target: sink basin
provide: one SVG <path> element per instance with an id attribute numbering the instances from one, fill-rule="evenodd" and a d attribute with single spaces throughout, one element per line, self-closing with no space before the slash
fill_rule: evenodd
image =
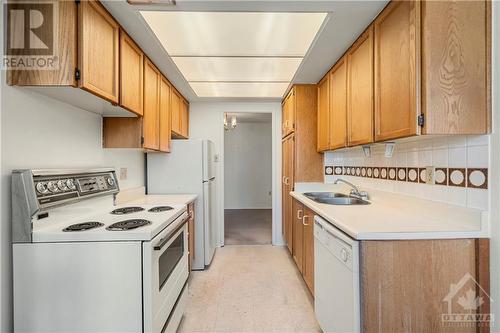
<path id="1" fill-rule="evenodd" d="M 341 193 L 329 192 L 309 192 L 304 194 L 305 196 L 314 201 L 320 203 L 332 205 L 366 205 L 370 204 L 370 202 L 354 197 L 349 196 Z"/>

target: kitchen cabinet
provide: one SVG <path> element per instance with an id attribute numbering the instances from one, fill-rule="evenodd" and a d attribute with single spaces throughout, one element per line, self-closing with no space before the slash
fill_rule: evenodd
<path id="1" fill-rule="evenodd" d="M 371 143 L 373 142 L 373 28 L 371 25 L 358 39 L 347 52 L 348 83 L 347 94 L 347 113 L 348 145 L 353 146 Z"/>
<path id="2" fill-rule="evenodd" d="M 82 1 L 78 6 L 78 35 L 79 53 L 80 87 L 93 93 L 114 103 L 118 103 L 119 89 L 119 25 L 98 1 Z"/>
<path id="3" fill-rule="evenodd" d="M 343 114 L 332 114 L 337 110 L 343 110 L 344 91 L 341 68 L 347 63 L 347 146 L 354 146 L 418 135 L 479 135 L 491 132 L 491 3 L 486 1 L 440 2 L 426 1 L 391 1 L 325 77 L 318 84 L 318 117 L 318 152 L 342 148 L 341 135 L 334 137 L 340 128 L 332 130 L 332 126 L 342 123 Z M 326 90 L 326 80 L 331 88 L 328 97 L 320 94 Z M 326 116 L 326 104 L 331 112 Z M 326 131 L 332 135 L 327 140 Z M 337 80 L 333 79 L 337 70 Z M 329 125 L 324 124 L 328 117 Z"/>
<path id="4" fill-rule="evenodd" d="M 171 86 L 169 82 L 162 76 L 160 81 L 160 85 L 159 118 L 159 150 L 163 152 L 170 152 L 171 132 L 171 115 L 170 108 Z"/>
<path id="5" fill-rule="evenodd" d="M 339 148 L 347 147 L 347 62 L 345 56 L 337 63 L 329 74 L 329 111 L 328 149 L 333 150 Z"/>
<path id="6" fill-rule="evenodd" d="M 294 131 L 295 127 L 295 89 L 291 89 L 290 91 L 284 100 L 282 106 L 282 137 L 285 137 Z"/>
<path id="7" fill-rule="evenodd" d="M 187 101 L 180 95 L 181 94 L 174 89 L 172 90 L 171 99 L 172 125 L 172 137 L 178 139 L 184 139 L 188 138 L 189 112 L 189 105 Z"/>
<path id="8" fill-rule="evenodd" d="M 293 244 L 293 248 L 292 255 L 295 262 L 298 268 L 301 273 L 304 271 L 303 266 L 304 257 L 303 242 L 303 228 L 304 206 L 298 200 L 293 200 L 293 222 L 292 226 Z"/>
<path id="9" fill-rule="evenodd" d="M 189 216 L 188 225 L 188 237 L 189 265 L 189 269 L 191 272 L 192 268 L 192 263 L 195 257 L 195 233 L 194 229 L 195 223 L 195 215 L 194 202 L 192 202 L 188 204 L 188 208 L 187 208 Z"/>
<path id="10" fill-rule="evenodd" d="M 159 132 L 160 128 L 159 119 L 160 95 L 160 85 L 161 75 L 154 65 L 149 59 L 145 59 L 144 64 L 144 104 L 143 127 L 143 148 L 154 150 L 159 150 Z"/>
<path id="11" fill-rule="evenodd" d="M 314 217 L 315 213 L 308 207 L 304 206 L 303 225 L 303 276 L 307 286 L 312 294 L 314 295 Z"/>
<path id="12" fill-rule="evenodd" d="M 151 151 L 170 152 L 170 106 L 171 86 L 167 79 L 164 77 L 149 59 L 145 58 L 143 66 L 144 78 L 144 112 L 143 117 L 103 117 L 103 147 L 108 148 L 142 148 Z"/>
<path id="13" fill-rule="evenodd" d="M 489 239 L 438 239 L 436 240 L 366 241 L 360 242 L 360 270 L 362 331 L 395 332 L 407 331 L 416 332 L 443 332 L 450 327 L 443 326 L 442 317 L 450 312 L 455 313 L 464 313 L 457 300 L 469 289 L 474 291 L 474 297 L 481 297 L 483 302 L 477 309 L 473 308 L 467 314 L 490 314 L 489 285 Z M 452 328 L 457 332 L 472 332 L 489 331 L 489 327 L 478 327 L 465 325 Z M 450 288 L 456 286 L 456 291 Z M 451 305 L 447 307 L 448 299 Z"/>
<path id="14" fill-rule="evenodd" d="M 417 33 L 419 24 L 420 2 L 416 1 L 394 1 L 389 4 L 374 22 L 374 35 L 375 45 L 374 49 L 375 75 L 375 141 L 411 136 L 419 133 L 417 122 L 418 111 L 417 102 L 417 73 L 419 69 L 418 56 L 418 38 Z"/>
<path id="15" fill-rule="evenodd" d="M 294 150 L 295 142 L 294 144 L 295 139 L 293 134 L 282 140 L 282 152 L 283 156 L 282 171 L 283 180 L 282 181 L 282 217 L 283 221 L 282 225 L 283 235 L 287 246 L 291 254 L 293 251 L 293 236 L 292 221 L 293 217 L 292 208 L 292 198 L 289 193 L 293 190 L 294 179 L 295 149 Z"/>
<path id="16" fill-rule="evenodd" d="M 317 150 L 321 152 L 329 149 L 330 115 L 330 108 L 329 103 L 330 93 L 329 82 L 330 76 L 328 73 L 318 84 L 317 95 L 318 93 L 318 102 L 317 125 L 318 131 L 317 146 Z"/>
<path id="17" fill-rule="evenodd" d="M 120 105 L 126 109 L 131 111 L 140 116 L 143 116 L 143 104 L 144 80 L 143 69 L 144 55 L 142 51 L 126 33 L 124 30 L 120 30 Z"/>

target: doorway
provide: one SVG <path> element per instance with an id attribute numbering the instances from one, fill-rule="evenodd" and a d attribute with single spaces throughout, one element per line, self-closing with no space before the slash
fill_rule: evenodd
<path id="1" fill-rule="evenodd" d="M 224 155 L 225 159 L 224 168 L 224 245 L 263 245 L 272 244 L 272 115 L 268 113 L 248 113 L 224 113 Z"/>

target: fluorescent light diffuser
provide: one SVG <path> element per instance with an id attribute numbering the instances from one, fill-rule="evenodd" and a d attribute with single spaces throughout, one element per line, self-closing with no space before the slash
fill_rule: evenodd
<path id="1" fill-rule="evenodd" d="M 250 82 L 240 83 L 213 82 L 209 83 L 203 82 L 191 82 L 190 84 L 198 97 L 223 97 L 232 98 L 236 97 L 251 98 L 257 97 L 258 98 L 272 98 L 270 97 L 278 98 L 282 97 L 289 83 L 254 83 Z"/>
<path id="2" fill-rule="evenodd" d="M 290 82 L 298 68 L 303 58 L 252 58 L 230 57 L 172 57 L 173 60 L 186 79 L 189 81 L 273 81 Z"/>
<path id="3" fill-rule="evenodd" d="M 195 12 L 141 11 L 142 15 L 170 56 L 186 55 L 191 56 L 304 56 L 327 15 L 326 13 L 307 13 L 231 12 Z"/>

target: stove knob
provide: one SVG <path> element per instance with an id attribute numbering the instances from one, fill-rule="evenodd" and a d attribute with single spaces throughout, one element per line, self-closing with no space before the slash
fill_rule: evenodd
<path id="1" fill-rule="evenodd" d="M 76 188 L 74 183 L 73 179 L 70 179 L 66 180 L 66 185 L 70 190 L 74 190 Z"/>
<path id="2" fill-rule="evenodd" d="M 63 180 L 59 180 L 57 183 L 57 187 L 62 191 L 64 191 L 68 189 L 68 187 L 67 187 L 65 182 Z"/>
<path id="3" fill-rule="evenodd" d="M 36 184 L 36 189 L 40 194 L 44 194 L 48 192 L 47 185 L 45 182 L 40 182 Z"/>
<path id="4" fill-rule="evenodd" d="M 52 181 L 49 181 L 47 184 L 48 189 L 52 192 L 54 193 L 59 192 L 59 188 L 57 187 L 56 182 Z"/>
<path id="5" fill-rule="evenodd" d="M 113 178 L 112 177 L 108 177 L 106 180 L 109 186 L 114 186 L 115 184 L 115 182 Z"/>

